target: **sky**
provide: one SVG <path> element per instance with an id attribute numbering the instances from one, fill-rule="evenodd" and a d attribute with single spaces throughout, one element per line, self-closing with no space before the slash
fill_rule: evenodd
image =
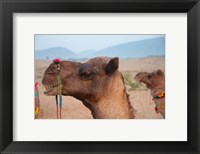
<path id="1" fill-rule="evenodd" d="M 43 35 L 38 34 L 36 35 L 35 36 L 35 50 L 42 50 L 54 47 L 64 47 L 69 49 L 77 53 L 79 53 L 83 51 L 92 49 L 93 50 L 100 50 L 107 47 L 111 46 L 125 43 L 129 42 L 142 40 L 146 39 L 160 37 L 165 35 L 47 35 L 43 34 Z"/>

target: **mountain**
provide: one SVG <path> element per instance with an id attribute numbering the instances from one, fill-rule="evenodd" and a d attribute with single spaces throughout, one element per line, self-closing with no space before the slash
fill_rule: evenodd
<path id="1" fill-rule="evenodd" d="M 165 54 L 165 37 L 157 37 L 159 38 L 155 38 L 138 41 L 130 42 L 117 45 L 108 47 L 101 50 L 95 51 L 97 50 L 86 50 L 79 53 L 76 53 L 66 48 L 60 47 L 51 48 L 43 50 L 37 51 L 36 50 L 35 57 L 37 59 L 49 59 L 51 60 L 55 58 L 66 59 L 73 59 L 90 58 L 100 56 L 116 57 L 125 58 L 137 58 L 157 56 L 164 56 Z"/>
<path id="2" fill-rule="evenodd" d="M 161 56 L 165 55 L 165 38 L 163 37 L 158 37 L 160 38 L 156 38 L 144 40 L 132 42 L 122 44 L 114 46 L 109 47 L 101 50 L 96 53 L 96 56 L 102 56 L 117 57 L 115 56 L 122 58 L 138 58 L 152 56 Z"/>
<path id="3" fill-rule="evenodd" d="M 35 54 L 35 58 L 38 59 L 49 59 L 51 60 L 55 58 L 64 59 L 70 59 L 68 58 L 74 59 L 78 58 L 77 54 L 70 50 L 66 48 L 60 47 L 53 47 L 55 48 L 51 48 L 43 50 L 37 50 Z"/>
<path id="4" fill-rule="evenodd" d="M 78 53 L 78 57 L 81 58 L 88 58 L 95 57 L 97 52 L 96 50 L 90 49 L 91 50 L 87 50 L 81 51 L 82 52 Z"/>

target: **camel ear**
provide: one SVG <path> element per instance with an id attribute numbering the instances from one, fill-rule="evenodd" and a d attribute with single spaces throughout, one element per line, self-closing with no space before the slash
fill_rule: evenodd
<path id="1" fill-rule="evenodd" d="M 117 57 L 113 58 L 112 58 L 106 66 L 106 71 L 105 69 L 106 73 L 106 74 L 110 75 L 116 71 L 118 69 L 119 65 L 119 58 Z"/>

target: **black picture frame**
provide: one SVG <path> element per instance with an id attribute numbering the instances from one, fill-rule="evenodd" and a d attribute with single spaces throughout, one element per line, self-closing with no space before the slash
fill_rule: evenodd
<path id="1" fill-rule="evenodd" d="M 177 153 L 182 154 L 190 153 L 191 154 L 200 154 L 200 106 L 199 99 L 200 97 L 199 92 L 200 84 L 199 80 L 200 74 L 200 53 L 199 55 L 200 47 L 200 4 L 199 0 L 0 0 L 0 61 L 0 147 L 1 153 L 79 153 L 133 153 L 137 154 L 154 153 L 169 153 L 173 154 Z M 30 142 L 13 141 L 13 57 L 13 13 L 50 13 L 55 13 L 77 12 L 82 13 L 87 12 L 91 13 L 95 12 L 120 13 L 138 12 L 145 13 L 187 13 L 187 37 L 188 63 L 187 67 L 188 71 L 187 76 L 188 80 L 187 84 L 188 88 L 188 141 L 186 142 Z"/>

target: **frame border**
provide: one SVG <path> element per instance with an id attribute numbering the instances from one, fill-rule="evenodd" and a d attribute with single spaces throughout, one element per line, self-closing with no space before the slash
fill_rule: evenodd
<path id="1" fill-rule="evenodd" d="M 1 153 L 64 153 L 62 152 L 71 153 L 83 153 L 87 152 L 98 153 L 133 153 L 137 154 L 154 153 L 169 153 L 173 154 L 177 153 L 184 154 L 188 153 L 193 154 L 200 154 L 200 120 L 200 106 L 199 102 L 200 98 L 199 92 L 200 84 L 198 80 L 200 76 L 200 54 L 198 53 L 200 49 L 200 4 L 199 0 L 121 0 L 45 0 L 0 0 L 0 35 L 0 60 L 0 86 L 0 111 L 0 147 Z M 13 81 L 13 13 L 65 13 L 63 12 L 94 13 L 92 12 L 107 13 L 167 13 L 187 13 L 188 19 L 188 33 L 187 31 L 188 39 L 188 88 L 188 142 L 108 142 L 20 142 L 13 141 Z"/>

